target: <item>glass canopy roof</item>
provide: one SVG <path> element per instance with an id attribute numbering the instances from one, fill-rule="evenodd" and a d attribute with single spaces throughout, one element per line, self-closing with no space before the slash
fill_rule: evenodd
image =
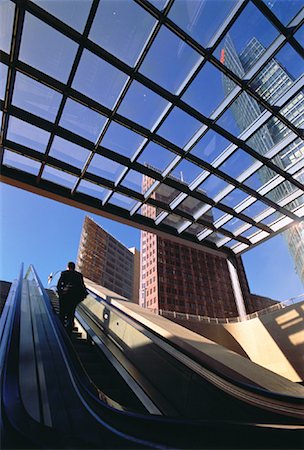
<path id="1" fill-rule="evenodd" d="M 299 226 L 304 217 L 304 159 L 303 128 L 304 114 L 303 37 L 304 9 L 301 1 L 223 0 L 112 0 L 8 1 L 0 1 L 0 57 L 1 180 L 34 191 L 153 232 L 167 234 L 201 246 L 216 250 L 224 255 L 239 254 L 279 232 Z"/>

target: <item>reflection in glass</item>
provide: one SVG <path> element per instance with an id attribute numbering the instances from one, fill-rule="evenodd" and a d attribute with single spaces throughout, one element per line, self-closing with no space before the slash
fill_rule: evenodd
<path id="1" fill-rule="evenodd" d="M 107 120 L 105 117 L 94 111 L 70 99 L 67 99 L 59 124 L 63 127 L 77 134 L 86 138 L 92 142 L 96 142 L 97 139 Z"/>
<path id="2" fill-rule="evenodd" d="M 89 150 L 83 148 L 71 142 L 61 138 L 56 135 L 52 144 L 51 149 L 49 154 L 53 157 L 73 166 L 81 169 L 86 161 L 90 153 Z"/>
<path id="3" fill-rule="evenodd" d="M 109 203 L 113 204 L 120 207 L 128 210 L 129 211 L 132 209 L 136 202 L 136 200 L 126 196 L 119 193 L 114 193 L 111 197 L 109 201 Z"/>
<path id="4" fill-rule="evenodd" d="M 4 100 L 7 77 L 8 68 L 4 64 L 0 63 L 0 99 Z"/>
<path id="5" fill-rule="evenodd" d="M 203 137 L 193 148 L 190 153 L 196 156 L 209 163 L 213 162 L 223 151 L 225 149 L 229 146 L 230 142 L 223 137 L 219 134 L 211 130 L 210 129 Z"/>
<path id="6" fill-rule="evenodd" d="M 69 25 L 73 28 L 80 32 L 83 32 L 90 10 L 92 4 L 92 0 L 84 0 L 80 1 L 74 0 L 62 0 L 58 1 L 50 0 L 33 0 L 33 2 L 37 4 L 42 8 Z"/>
<path id="7" fill-rule="evenodd" d="M 263 166 L 256 172 L 250 177 L 246 180 L 244 182 L 245 185 L 255 190 L 259 190 L 260 188 L 268 183 L 268 181 L 276 177 L 277 175 L 278 174 L 271 169 L 265 166 Z"/>
<path id="8" fill-rule="evenodd" d="M 56 30 L 41 21 L 29 13 L 25 13 L 25 17 L 21 43 L 19 59 L 45 73 L 63 82 L 67 82 L 77 50 L 77 44 Z"/>
<path id="9" fill-rule="evenodd" d="M 49 166 L 45 166 L 44 170 L 43 171 L 42 178 L 70 189 L 75 185 L 77 179 L 75 176 Z"/>
<path id="10" fill-rule="evenodd" d="M 236 233 L 239 228 L 246 224 L 247 223 L 243 221 L 238 218 L 234 217 L 233 218 L 226 223 L 225 222 L 224 229 L 233 233 L 234 234 Z"/>
<path id="11" fill-rule="evenodd" d="M 11 116 L 9 120 L 8 130 L 7 134 L 7 138 L 12 141 L 16 142 L 29 148 L 41 152 L 45 152 L 50 135 L 50 133 L 28 123 L 16 118 Z"/>
<path id="12" fill-rule="evenodd" d="M 180 109 L 175 107 L 158 130 L 158 134 L 181 148 L 183 148 L 187 143 L 199 129 L 201 127 L 201 123 Z"/>
<path id="13" fill-rule="evenodd" d="M 161 27 L 161 28 L 142 65 L 140 71 L 145 75 L 171 92 L 177 94 L 181 89 L 184 84 L 184 81 L 194 69 L 202 59 L 200 55 L 190 48 L 190 46 L 183 42 L 174 34 L 165 27 Z"/>
<path id="14" fill-rule="evenodd" d="M 194 223 L 189 227 L 187 228 L 186 232 L 195 235 L 197 235 L 207 229 L 202 225 L 198 223 Z"/>
<path id="15" fill-rule="evenodd" d="M 13 25 L 15 6 L 11 1 L 0 1 L 0 15 L 1 19 L 0 34 L 0 49 L 7 53 L 10 53 L 11 40 Z"/>
<path id="16" fill-rule="evenodd" d="M 119 113 L 128 118 L 151 130 L 153 130 L 170 104 L 164 99 L 152 91 L 136 81 L 133 81 L 118 110 Z"/>
<path id="17" fill-rule="evenodd" d="M 87 50 L 84 50 L 73 81 L 72 87 L 96 101 L 109 108 L 112 108 L 116 102 L 128 78 L 125 74 L 108 63 Z"/>
<path id="18" fill-rule="evenodd" d="M 12 102 L 15 105 L 40 117 L 42 117 L 51 122 L 54 122 L 57 114 L 62 97 L 62 95 L 52 89 L 26 76 L 19 72 L 17 72 L 15 82 L 14 92 Z"/>
<path id="19" fill-rule="evenodd" d="M 184 212 L 193 216 L 195 216 L 198 211 L 203 207 L 205 206 L 205 203 L 204 203 L 197 199 L 192 197 L 187 197 L 182 203 L 178 205 L 178 209 Z"/>
<path id="20" fill-rule="evenodd" d="M 108 51 L 131 66 L 134 66 L 156 22 L 154 18 L 142 8 L 134 2 L 122 0 L 115 0 L 114 2 L 108 1 L 104 1 L 100 2 L 89 36 L 89 38 Z"/>
<path id="21" fill-rule="evenodd" d="M 176 155 L 165 148 L 158 145 L 153 142 L 149 142 L 142 153 L 137 160 L 141 164 L 149 166 L 158 171 L 163 172 L 168 165 L 172 162 Z"/>
<path id="22" fill-rule="evenodd" d="M 95 184 L 87 181 L 85 180 L 81 180 L 77 189 L 77 192 L 80 192 L 103 201 L 105 197 L 109 192 L 110 191 L 106 189 L 101 186 Z"/>
<path id="23" fill-rule="evenodd" d="M 209 117 L 216 108 L 224 99 L 227 94 L 224 90 L 223 81 L 223 74 L 210 63 L 206 63 L 189 87 L 181 99 L 183 100 L 203 114 Z M 231 80 L 231 90 L 235 87 L 235 83 Z"/>
<path id="24" fill-rule="evenodd" d="M 12 152 L 8 150 L 4 150 L 3 164 L 9 167 L 12 167 L 23 171 L 34 175 L 38 175 L 41 165 L 41 163 L 31 159 L 19 154 Z"/>
<path id="25" fill-rule="evenodd" d="M 224 0 L 215 1 L 213 0 L 199 0 L 195 1 L 179 0 L 174 3 L 170 11 L 169 16 L 172 20 L 192 37 L 198 41 L 202 45 L 206 47 L 209 42 L 217 30 L 227 17 L 237 2 L 237 0 L 228 1 Z"/>
<path id="26" fill-rule="evenodd" d="M 113 161 L 98 154 L 95 154 L 87 170 L 89 172 L 96 175 L 107 179 L 113 181 L 115 181 L 123 170 L 125 167 Z"/>

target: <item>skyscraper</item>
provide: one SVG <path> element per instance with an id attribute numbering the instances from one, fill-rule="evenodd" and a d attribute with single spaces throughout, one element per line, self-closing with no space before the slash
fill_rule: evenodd
<path id="1" fill-rule="evenodd" d="M 171 311 L 214 317 L 234 317 L 241 315 L 233 280 L 228 260 L 215 254 L 187 246 L 145 231 L 141 231 L 141 284 L 140 305 L 156 312 L 160 310 Z M 240 258 L 236 257 L 234 262 L 236 267 L 236 278 L 242 292 L 245 313 L 250 313 L 274 304 L 271 300 L 251 295 L 243 266 Z M 176 197 L 177 192 L 168 186 L 162 185 L 152 194 L 155 199 L 169 202 Z M 159 212 L 154 206 L 145 204 L 142 208 L 142 214 L 155 219 Z M 143 191 L 147 190 L 154 181 L 147 176 L 143 176 Z M 196 199 L 192 198 L 187 204 L 191 214 L 191 208 L 195 208 Z M 210 210 L 203 216 L 205 220 L 212 222 L 212 216 Z M 200 230 L 193 230 L 194 234 Z"/>
<path id="2" fill-rule="evenodd" d="M 250 86 L 270 104 L 274 104 L 279 97 L 294 83 L 292 77 L 273 57 L 253 80 Z M 265 51 L 264 47 L 254 36 L 248 43 L 242 51 L 238 54 L 229 35 L 225 41 L 225 45 L 221 53 L 221 62 L 242 78 L 255 64 Z M 276 146 L 284 138 L 291 132 L 284 124 L 277 119 L 271 119 L 250 138 L 247 143 L 260 154 L 264 155 Z M 292 173 L 300 172 L 297 176 L 298 180 L 304 182 L 304 170 L 295 164 L 304 158 L 304 143 L 299 137 L 270 159 L 281 169 L 288 171 L 292 167 Z M 230 107 L 240 132 L 242 132 L 252 124 L 262 112 L 260 105 L 246 93 L 242 93 Z M 289 229 L 283 233 L 294 261 L 295 269 L 304 283 L 304 227 L 302 223 Z M 299 128 L 304 121 L 304 94 L 301 90 L 293 100 L 279 112 Z M 280 204 L 284 201 L 284 206 L 292 211 L 302 204 L 298 197 L 286 204 L 284 200 L 296 191 L 296 187 L 287 180 L 268 193 L 269 198 Z M 267 183 L 275 175 L 272 170 L 264 166 L 258 173 L 262 183 Z M 224 91 L 227 95 L 233 88 L 233 83 L 228 77 L 223 76 Z"/>
<path id="3" fill-rule="evenodd" d="M 102 228 L 90 218 L 86 216 L 84 221 L 78 250 L 77 263 L 77 267 L 82 273 L 86 277 L 94 282 L 103 286 L 137 303 L 138 303 L 138 288 L 134 289 L 134 284 L 136 285 L 137 272 L 133 270 L 136 265 L 135 259 L 139 257 L 135 250 L 129 249 Z"/>

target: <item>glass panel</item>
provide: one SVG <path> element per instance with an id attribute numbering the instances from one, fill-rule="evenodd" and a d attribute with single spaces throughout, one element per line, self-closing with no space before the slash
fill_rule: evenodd
<path id="1" fill-rule="evenodd" d="M 14 14 L 15 6 L 11 1 L 0 1 L 0 16 L 1 20 L 0 33 L 0 49 L 6 52 L 6 53 L 10 53 L 11 39 L 13 27 Z"/>
<path id="2" fill-rule="evenodd" d="M 281 109 L 280 113 L 285 117 L 293 124 L 299 128 L 303 128 L 304 116 L 304 96 L 303 91 L 301 91 L 283 108 Z"/>
<path id="3" fill-rule="evenodd" d="M 175 214 L 171 214 L 165 218 L 162 223 L 171 227 L 172 227 L 177 230 L 184 224 L 185 220 L 185 219 Z"/>
<path id="4" fill-rule="evenodd" d="M 75 176 L 49 166 L 45 166 L 42 176 L 43 179 L 47 180 L 65 187 L 72 189 L 75 184 L 77 179 Z"/>
<path id="5" fill-rule="evenodd" d="M 24 26 L 21 43 L 19 59 L 55 78 L 63 82 L 67 82 L 77 50 L 77 44 L 51 27 L 47 25 L 29 13 L 25 13 L 25 17 Z"/>
<path id="6" fill-rule="evenodd" d="M 261 230 L 256 227 L 253 226 L 251 227 L 240 235 L 241 236 L 247 238 L 251 237 L 254 233 L 256 233 L 260 231 Z"/>
<path id="7" fill-rule="evenodd" d="M 26 76 L 21 73 L 17 72 L 16 76 L 13 96 L 12 103 L 17 106 L 29 112 L 45 119 L 51 122 L 54 122 L 57 114 L 62 97 L 61 94 Z"/>
<path id="8" fill-rule="evenodd" d="M 221 203 L 232 208 L 233 208 L 236 206 L 248 197 L 248 194 L 247 194 L 243 191 L 239 189 L 235 188 L 232 192 L 228 194 L 225 198 L 221 200 Z"/>
<path id="9" fill-rule="evenodd" d="M 227 223 L 230 220 L 231 216 L 231 215 L 229 216 L 223 211 L 217 208 L 213 207 L 211 210 L 211 216 L 213 220 L 213 222 L 215 222 L 219 219 L 222 218 L 227 215 Z"/>
<path id="10" fill-rule="evenodd" d="M 215 55 L 222 63 L 236 74 L 241 77 L 253 66 L 251 54 L 255 51 L 255 41 L 260 42 L 264 48 L 268 47 L 278 35 L 278 31 L 271 24 L 263 14 L 250 2 L 245 8 L 237 20 L 216 49 Z"/>
<path id="11" fill-rule="evenodd" d="M 127 128 L 120 125 L 112 121 L 100 145 L 107 148 L 112 150 L 126 157 L 131 158 L 137 150 L 141 147 L 145 140 L 144 137 L 134 132 Z"/>
<path id="12" fill-rule="evenodd" d="M 117 112 L 151 130 L 155 128 L 155 126 L 160 120 L 163 114 L 167 109 L 170 104 L 160 96 L 136 81 L 133 81 Z"/>
<path id="13" fill-rule="evenodd" d="M 193 216 L 202 208 L 206 205 L 206 204 L 197 199 L 196 199 L 192 197 L 187 197 L 179 206 L 178 204 L 178 209 L 184 212 Z"/>
<path id="14" fill-rule="evenodd" d="M 197 223 L 193 223 L 186 231 L 188 233 L 195 235 L 202 232 L 202 231 L 207 230 L 203 225 Z"/>
<path id="15" fill-rule="evenodd" d="M 299 138 L 294 141 L 288 146 L 275 156 L 272 160 L 276 165 L 285 169 L 288 170 L 304 158 L 304 145 L 303 141 Z"/>
<path id="16" fill-rule="evenodd" d="M 206 63 L 203 68 L 195 78 L 181 99 L 183 100 L 203 114 L 209 116 L 224 99 L 228 93 L 228 92 L 225 88 L 223 73 L 218 70 L 210 63 Z M 236 85 L 232 80 L 231 82 L 231 91 Z"/>
<path id="17" fill-rule="evenodd" d="M 255 201 L 252 205 L 242 211 L 242 213 L 253 219 L 258 215 L 267 209 L 268 207 L 266 204 L 260 201 Z"/>
<path id="18" fill-rule="evenodd" d="M 287 129 L 285 125 L 276 118 L 272 118 L 267 121 L 265 125 L 255 133 L 252 136 L 246 143 L 260 154 L 264 154 L 288 135 L 291 131 Z"/>
<path id="19" fill-rule="evenodd" d="M 228 1 L 224 0 L 220 0 L 216 1 L 212 0 L 198 0 L 196 1 L 182 0 L 174 2 L 169 14 L 169 17 L 185 31 L 202 45 L 206 47 L 209 42 L 219 27 L 225 20 L 237 2 L 237 0 Z"/>
<path id="20" fill-rule="evenodd" d="M 259 189 L 265 184 L 277 175 L 278 174 L 271 169 L 265 166 L 263 166 L 256 172 L 244 182 L 245 185 L 255 190 Z"/>
<path id="21" fill-rule="evenodd" d="M 158 134 L 173 143 L 182 148 L 186 145 L 186 144 L 197 131 L 201 127 L 201 123 L 183 111 L 176 107 L 175 107 L 158 130 Z"/>
<path id="22" fill-rule="evenodd" d="M 8 139 L 30 148 L 36 150 L 40 152 L 45 152 L 50 135 L 50 133 L 28 123 L 14 117 L 10 117 L 9 122 L 7 137 Z"/>
<path id="23" fill-rule="evenodd" d="M 239 149 L 233 153 L 219 168 L 222 171 L 233 178 L 237 178 L 240 175 L 256 161 L 252 156 L 242 150 Z"/>
<path id="24" fill-rule="evenodd" d="M 107 120 L 105 117 L 94 111 L 70 99 L 67 99 L 62 115 L 59 125 L 81 136 L 86 138 L 92 142 L 96 142 L 97 139 Z"/>
<path id="25" fill-rule="evenodd" d="M 199 189 L 205 193 L 209 198 L 213 198 L 227 186 L 229 184 L 220 178 L 214 175 L 210 175 L 199 187 Z"/>
<path id="26" fill-rule="evenodd" d="M 301 8 L 301 4 L 302 3 L 297 0 L 279 1 L 275 1 L 263 0 L 264 2 L 268 7 L 278 18 L 284 25 L 287 25 L 291 20 L 299 11 Z"/>
<path id="27" fill-rule="evenodd" d="M 287 181 L 286 181 L 282 183 L 265 195 L 268 198 L 272 200 L 277 203 L 279 202 L 295 191 L 298 188 L 296 186 Z"/>
<path id="28" fill-rule="evenodd" d="M 51 149 L 49 154 L 53 157 L 69 164 L 73 166 L 81 169 L 84 165 L 87 159 L 91 152 L 71 142 L 61 138 L 56 135 L 52 144 Z"/>
<path id="29" fill-rule="evenodd" d="M 125 209 L 129 211 L 133 208 L 137 201 L 129 197 L 122 195 L 118 193 L 114 193 L 114 195 L 110 198 L 109 203 L 110 203 Z"/>
<path id="30" fill-rule="evenodd" d="M 114 67 L 105 61 L 88 51 L 84 50 L 77 69 L 72 86 L 76 89 L 94 100 L 110 108 L 112 108 L 116 102 L 128 78 L 125 74 Z"/>
<path id="31" fill-rule="evenodd" d="M 170 178 L 172 178 L 176 179 L 182 183 L 185 184 L 190 185 L 198 176 L 204 170 L 188 161 L 184 160 L 182 160 L 175 168 L 170 174 Z"/>
<path id="32" fill-rule="evenodd" d="M 258 74 L 253 80 L 250 85 L 257 93 L 271 104 L 274 104 L 278 98 L 284 94 L 292 85 L 294 80 L 303 74 L 302 73 L 303 62 L 299 54 L 287 43 L 276 55 Z M 249 56 L 256 62 L 259 60 L 259 54 L 255 52 Z M 262 47 L 260 43 L 256 42 L 255 47 Z"/>
<path id="33" fill-rule="evenodd" d="M 243 92 L 232 104 L 228 110 L 224 113 L 218 121 L 217 124 L 236 136 L 237 136 L 250 126 L 260 115 L 263 109 L 254 99 L 250 97 L 247 93 Z"/>
<path id="34" fill-rule="evenodd" d="M 134 170 L 130 170 L 122 182 L 121 185 L 129 188 L 139 193 L 144 193 L 143 184 L 143 179 L 144 175 Z M 154 180 L 151 179 L 151 185 Z"/>
<path id="35" fill-rule="evenodd" d="M 304 46 L 304 28 L 303 26 L 297 31 L 299 32 L 296 32 L 294 36 L 301 45 Z"/>
<path id="36" fill-rule="evenodd" d="M 7 79 L 7 75 L 8 69 L 4 64 L 0 64 L 0 99 L 4 100 L 5 96 L 5 91 Z"/>
<path id="37" fill-rule="evenodd" d="M 33 2 L 37 4 L 42 8 L 69 25 L 73 28 L 80 32 L 83 31 L 91 8 L 92 0 L 83 0 L 79 1 L 63 0 L 58 1 L 50 0 L 33 0 Z"/>
<path id="38" fill-rule="evenodd" d="M 158 172 L 163 172 L 168 165 L 172 162 L 176 155 L 168 150 L 152 142 L 150 142 L 145 148 L 143 152 L 137 160 L 139 162 L 144 165 L 151 166 L 155 170 L 160 171 Z"/>
<path id="39" fill-rule="evenodd" d="M 292 211 L 296 208 L 297 208 L 303 205 L 304 203 L 304 195 L 302 195 L 296 199 L 295 200 L 291 202 L 287 205 L 285 207 L 287 210 Z"/>
<path id="40" fill-rule="evenodd" d="M 224 235 L 220 233 L 216 232 L 213 233 L 206 237 L 206 241 L 212 242 L 213 243 L 217 245 L 217 246 L 221 245 L 221 241 L 222 241 L 224 237 L 225 239 L 228 238 Z"/>
<path id="41" fill-rule="evenodd" d="M 38 175 L 41 165 L 41 163 L 21 155 L 7 150 L 5 150 L 3 160 L 3 164 L 9 167 L 12 167 L 23 171 L 34 175 Z"/>
<path id="42" fill-rule="evenodd" d="M 190 153 L 196 156 L 209 163 L 213 162 L 223 151 L 225 149 L 229 146 L 230 142 L 220 135 L 210 129 L 203 137 L 193 148 Z"/>
<path id="43" fill-rule="evenodd" d="M 179 193 L 179 191 L 170 187 L 164 184 L 162 184 L 156 189 L 155 194 L 155 199 L 165 203 L 168 205 L 172 202 L 172 200 L 176 198 Z"/>
<path id="44" fill-rule="evenodd" d="M 110 191 L 106 189 L 101 186 L 89 182 L 85 180 L 81 180 L 81 181 L 77 189 L 77 191 L 98 199 L 102 201 L 109 192 Z"/>
<path id="45" fill-rule="evenodd" d="M 121 173 L 124 168 L 125 167 L 113 161 L 98 154 L 95 154 L 89 166 L 87 171 L 96 175 L 107 179 L 112 181 L 116 181 L 116 180 Z"/>
<path id="46" fill-rule="evenodd" d="M 154 5 L 154 6 L 160 10 L 163 10 L 165 6 L 168 2 L 168 0 L 149 0 L 150 3 Z"/>
<path id="47" fill-rule="evenodd" d="M 193 70 L 202 58 L 193 50 L 187 44 L 182 41 L 174 34 L 165 27 L 162 26 L 142 65 L 140 71 L 149 78 L 151 79 L 173 93 L 178 93 L 184 83 L 184 81 Z"/>
<path id="48" fill-rule="evenodd" d="M 239 244 L 239 243 L 238 241 L 233 239 L 234 240 L 231 240 L 225 244 L 225 247 L 231 248 L 233 246 L 237 244 Z"/>
<path id="49" fill-rule="evenodd" d="M 134 2 L 122 0 L 116 0 L 114 1 L 101 1 L 98 8 L 89 36 L 89 38 L 108 51 L 131 66 L 134 66 L 155 24 L 155 19 L 142 8 Z"/>
<path id="50" fill-rule="evenodd" d="M 243 221 L 238 218 L 234 217 L 233 218 L 223 225 L 223 227 L 224 229 L 233 233 L 234 233 L 242 226 L 246 224 L 247 223 Z"/>
<path id="51" fill-rule="evenodd" d="M 264 219 L 260 222 L 268 226 L 280 218 L 286 217 L 281 213 L 279 212 L 275 212 Z"/>

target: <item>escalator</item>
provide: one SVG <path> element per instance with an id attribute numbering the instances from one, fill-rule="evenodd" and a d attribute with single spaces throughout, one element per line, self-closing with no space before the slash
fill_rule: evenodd
<path id="1" fill-rule="evenodd" d="M 90 296 L 77 310 L 78 330 L 73 331 L 72 340 L 66 335 L 33 268 L 24 280 L 20 274 L 19 281 L 13 284 L 11 293 L 1 318 L 1 430 L 2 448 L 234 448 L 303 448 L 303 398 L 300 391 L 274 392 L 247 379 L 244 371 L 237 372 L 230 367 L 223 371 L 223 362 L 189 351 L 189 344 L 182 346 L 176 337 L 159 334 L 160 325 L 150 328 L 146 317 L 140 320 L 138 313 L 130 314 L 124 306 L 119 306 L 90 289 Z"/>

